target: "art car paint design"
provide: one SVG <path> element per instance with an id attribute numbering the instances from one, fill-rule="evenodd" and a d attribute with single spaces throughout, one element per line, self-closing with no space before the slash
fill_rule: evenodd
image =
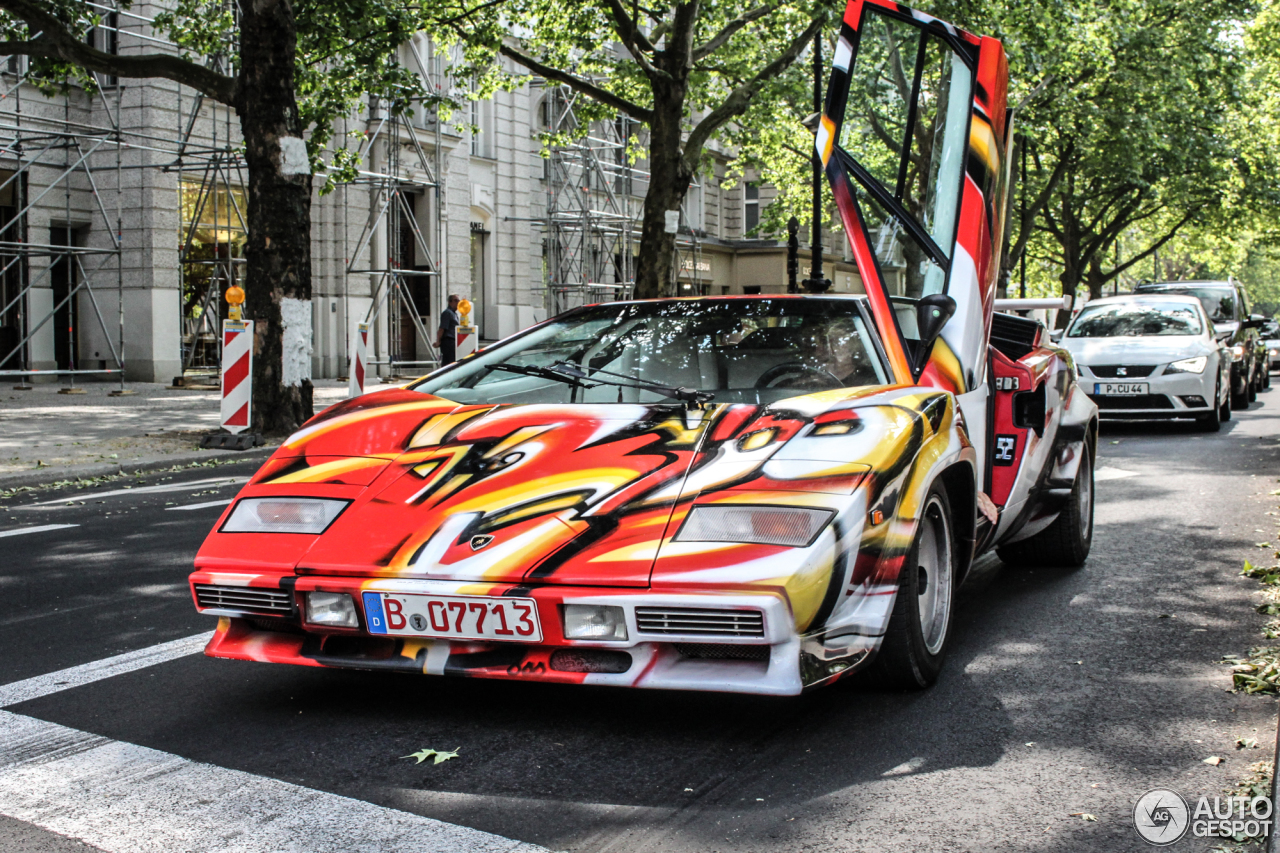
<path id="1" fill-rule="evenodd" d="M 475 373 L 486 352 L 430 376 L 427 385 L 464 401 L 403 389 L 378 392 L 330 407 L 283 444 L 228 508 L 200 550 L 190 584 L 197 609 L 221 618 L 207 654 L 243 660 L 572 683 L 790 694 L 849 675 L 873 660 L 890 625 L 902 577 L 931 490 L 945 490 L 951 508 L 959 584 L 974 555 L 1036 534 L 1056 520 L 1095 438 L 1096 410 L 1075 383 L 1070 363 L 1030 321 L 993 317 L 1007 170 L 1006 70 L 1002 46 L 891 2 L 853 0 L 846 11 L 827 106 L 817 140 L 867 293 L 866 298 L 780 297 L 682 301 L 687 313 L 740 306 L 750 323 L 695 352 L 693 376 L 719 376 L 719 398 L 704 403 L 689 388 L 658 385 L 601 360 L 592 325 L 579 362 L 534 357 L 503 361 L 502 382 L 440 386 L 434 378 Z M 950 88 L 925 95 L 918 69 L 909 110 L 932 106 L 944 125 L 936 175 L 860 163 L 846 128 L 859 55 L 892 61 L 865 33 L 885 23 L 910 28 L 920 70 L 933 51 Z M 787 307 L 817 300 L 867 320 L 866 356 L 883 379 L 855 384 L 767 398 L 774 377 L 840 377 L 799 363 L 785 341 Z M 301 518 L 307 501 L 342 507 L 328 526 L 311 532 L 233 532 L 227 528 L 245 499 L 276 500 L 276 515 Z M 930 293 L 951 297 L 957 309 L 935 342 L 920 341 L 911 311 Z M 756 362 L 737 355 L 750 329 L 778 362 L 741 388 L 727 377 Z M 569 635 L 570 612 L 613 613 L 594 635 Z M 561 402 L 521 402 L 522 389 L 542 381 L 560 390 Z M 350 608 L 348 624 L 317 622 L 312 603 Z M 577 315 L 569 314 L 522 333 L 531 340 Z M 657 303 L 618 303 L 616 313 L 658 311 Z M 912 201 L 907 186 L 921 186 L 932 208 Z M 523 346 L 515 338 L 494 348 L 492 359 Z M 702 533 L 715 518 L 734 535 Z M 667 399 L 631 403 L 657 387 Z M 587 320 L 605 322 L 612 306 L 600 306 Z M 813 529 L 778 531 L 779 518 Z M 794 330 L 804 334 L 815 324 L 801 316 Z M 516 635 L 512 618 L 529 620 Z"/>

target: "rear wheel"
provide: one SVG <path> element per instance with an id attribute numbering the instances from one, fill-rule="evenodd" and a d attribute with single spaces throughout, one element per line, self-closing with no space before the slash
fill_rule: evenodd
<path id="1" fill-rule="evenodd" d="M 956 552 L 950 519 L 949 503 L 944 491 L 936 485 L 926 499 L 914 540 L 900 571 L 898 592 L 886 634 L 871 671 L 885 685 L 896 689 L 916 690 L 931 686 L 936 680 L 941 670 L 952 621 Z"/>
<path id="2" fill-rule="evenodd" d="M 1256 372 L 1255 371 L 1247 385 L 1247 401 L 1250 403 L 1256 401 L 1258 389 L 1259 381 L 1256 376 Z"/>
<path id="3" fill-rule="evenodd" d="M 1048 528 L 1026 539 L 998 547 L 997 554 L 1005 564 L 1041 567 L 1078 567 L 1083 565 L 1090 551 L 1093 528 L 1094 498 L 1094 473 L 1092 456 L 1089 446 L 1085 441 L 1079 469 L 1066 506 Z"/>

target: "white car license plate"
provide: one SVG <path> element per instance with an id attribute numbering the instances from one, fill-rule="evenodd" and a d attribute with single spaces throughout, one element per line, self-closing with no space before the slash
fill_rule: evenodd
<path id="1" fill-rule="evenodd" d="M 1095 395 L 1116 396 L 1135 396 L 1148 394 L 1148 383 L 1095 383 Z"/>
<path id="2" fill-rule="evenodd" d="M 534 599 L 487 596 L 458 596 L 364 592 L 363 597 L 369 633 L 402 636 L 422 636 L 455 639 L 491 640 L 533 643 L 541 642 L 542 636 L 536 605 Z"/>

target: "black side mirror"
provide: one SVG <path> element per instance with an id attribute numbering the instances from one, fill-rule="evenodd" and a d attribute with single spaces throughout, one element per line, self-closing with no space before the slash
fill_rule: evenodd
<path id="1" fill-rule="evenodd" d="M 1261 328 L 1267 320 L 1261 315 L 1253 314 L 1240 322 L 1240 328 L 1245 329 L 1254 329 Z"/>
<path id="2" fill-rule="evenodd" d="M 943 328 L 956 311 L 957 305 L 954 299 L 948 295 L 939 293 L 925 296 L 919 299 L 916 305 L 917 328 L 919 337 L 917 368 L 922 367 L 928 359 L 934 345 Z"/>

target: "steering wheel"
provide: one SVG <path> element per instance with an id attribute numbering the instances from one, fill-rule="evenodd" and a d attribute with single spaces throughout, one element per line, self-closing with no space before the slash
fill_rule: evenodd
<path id="1" fill-rule="evenodd" d="M 811 377 L 826 381 L 826 387 L 836 388 L 845 385 L 842 381 L 827 370 L 810 366 L 798 361 L 794 361 L 776 365 L 765 371 L 756 381 L 754 387 L 758 389 L 773 387 L 777 380 L 790 376 Z"/>

